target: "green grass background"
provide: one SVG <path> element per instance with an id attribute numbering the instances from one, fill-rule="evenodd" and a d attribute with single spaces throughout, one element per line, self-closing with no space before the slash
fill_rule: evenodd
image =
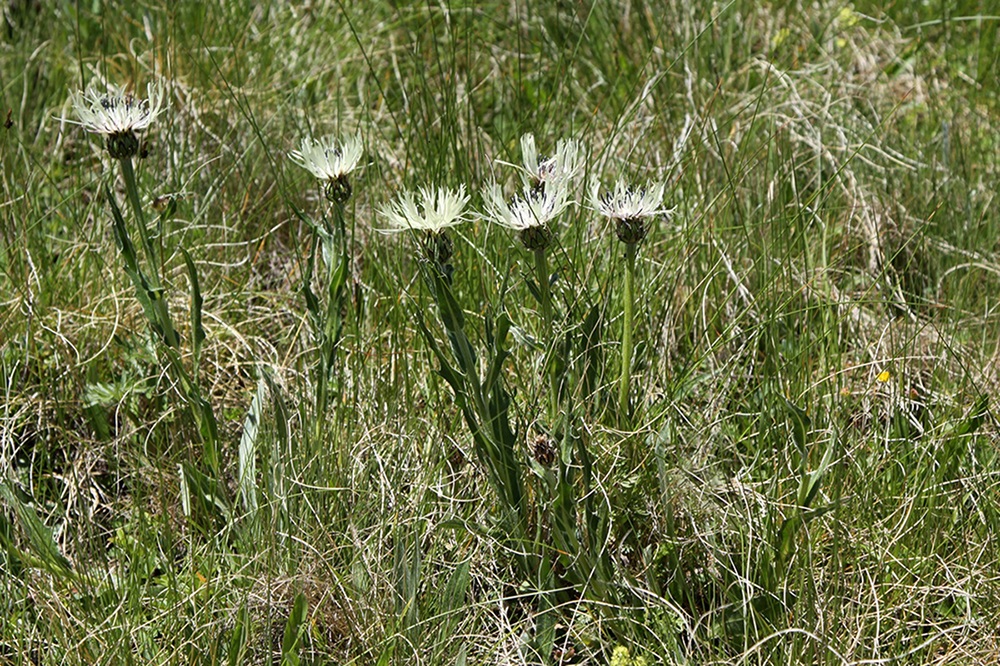
<path id="1" fill-rule="evenodd" d="M 12 2 L 5 3 L 0 65 L 2 196 L 0 203 L 0 664 L 181 663 L 449 664 L 609 663 L 614 647 L 627 646 L 632 664 L 989 664 L 1000 654 L 1000 444 L 994 410 L 1000 325 L 998 15 L 986 0 L 907 2 L 451 2 Z M 614 565 L 614 602 L 581 585 L 544 619 L 557 618 L 556 650 L 539 652 L 537 589 L 519 576 L 492 525 L 494 503 L 453 400 L 415 323 L 415 312 L 435 317 L 408 238 L 379 236 L 377 209 L 402 190 L 431 183 L 477 189 L 518 157 L 518 138 L 533 131 L 544 153 L 571 136 L 588 147 L 587 176 L 666 179 L 673 217 L 657 222 L 640 252 L 634 392 L 640 418 L 626 430 L 613 419 L 623 257 L 609 226 L 583 207 L 563 216 L 554 257 L 557 300 L 573 320 L 595 306 L 602 315 L 601 372 L 584 405 L 584 436 L 610 526 L 603 551 Z M 252 443 L 261 511 L 185 510 L 179 465 L 200 455 L 179 394 L 160 364 L 115 247 L 103 184 L 121 187 L 100 140 L 69 124 L 69 96 L 97 77 L 142 89 L 157 76 L 169 86 L 169 107 L 146 135 L 138 181 L 148 200 L 176 196 L 177 214 L 162 230 L 172 310 L 185 320 L 188 276 L 178 248 L 187 248 L 199 269 L 207 334 L 199 379 L 220 420 L 224 485 L 236 497 L 238 447 L 250 412 L 260 425 Z M 298 213 L 317 217 L 324 208 L 320 186 L 286 158 L 305 136 L 358 132 L 366 144 L 365 166 L 353 179 L 350 292 L 330 414 L 313 414 L 309 370 L 313 344 L 300 289 L 310 236 Z M 530 256 L 509 233 L 480 221 L 458 232 L 455 289 L 475 333 L 503 301 L 517 327 L 530 332 L 538 316 L 528 287 Z M 546 385 L 533 353 L 522 345 L 508 366 L 514 416 L 527 461 Z M 809 510 L 800 509 L 800 486 L 822 470 L 821 487 Z M 318 417 L 327 422 L 323 441 L 304 437 Z"/>

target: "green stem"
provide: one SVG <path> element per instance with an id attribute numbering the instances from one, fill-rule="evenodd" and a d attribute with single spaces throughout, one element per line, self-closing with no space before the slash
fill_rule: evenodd
<path id="1" fill-rule="evenodd" d="M 325 435 L 326 413 L 328 402 L 328 388 L 329 380 L 326 366 L 325 359 L 321 358 L 317 364 L 317 381 L 315 401 L 315 411 L 314 436 L 316 445 L 322 445 Z M 320 354 L 324 353 L 321 347 Z"/>
<path id="2" fill-rule="evenodd" d="M 333 248 L 327 253 L 323 248 L 324 242 L 317 238 L 317 242 L 326 268 L 325 290 L 326 300 L 326 309 L 320 336 L 316 401 L 316 437 L 318 442 L 322 442 L 324 437 L 326 414 L 329 404 L 331 374 L 336 361 L 336 353 L 339 345 L 343 323 L 341 319 L 341 313 L 346 297 L 346 275 L 348 260 L 348 251 L 344 209 L 343 204 L 334 201 L 333 208 L 334 226 L 326 231 L 333 237 Z"/>
<path id="3" fill-rule="evenodd" d="M 141 243 L 149 264 L 148 270 L 149 294 L 156 322 L 162 332 L 170 371 L 174 379 L 180 383 L 182 392 L 187 402 L 202 439 L 204 460 L 215 479 L 219 478 L 220 465 L 217 444 L 217 425 L 211 405 L 202 398 L 197 382 L 185 369 L 178 351 L 180 340 L 172 321 L 160 276 L 161 270 L 160 258 L 150 238 L 141 203 L 131 158 L 124 158 L 120 160 L 128 200 L 139 232 Z"/>
<path id="4" fill-rule="evenodd" d="M 543 340 L 546 351 L 546 356 L 544 366 L 549 386 L 549 416 L 550 426 L 553 425 L 558 413 L 559 395 L 558 379 L 556 375 L 554 362 L 555 344 L 553 337 L 553 312 L 549 280 L 549 271 L 546 252 L 546 248 L 536 248 L 534 254 L 535 270 L 539 288 L 544 323 Z"/>
<path id="5" fill-rule="evenodd" d="M 150 265 L 149 269 L 151 286 L 155 289 L 161 288 L 160 274 L 161 270 L 161 263 L 150 238 L 139 194 L 131 158 L 122 158 L 120 162 L 128 199 L 139 231 L 141 243 Z"/>
<path id="6" fill-rule="evenodd" d="M 321 302 L 317 301 L 314 306 L 313 319 L 318 342 L 315 366 L 314 442 L 314 446 L 321 446 L 325 435 L 326 413 L 328 401 L 328 367 L 326 359 L 327 343 L 326 328 L 328 308 L 324 311 Z M 304 290 L 310 294 L 310 284 L 317 258 L 325 265 L 323 258 L 323 242 L 318 231 L 314 231 L 311 251 L 308 260 L 308 266 L 304 276 Z M 324 285 L 328 284 L 329 274 L 327 269 Z M 319 293 L 322 298 L 323 293 L 322 289 Z"/>
<path id="7" fill-rule="evenodd" d="M 621 374 L 619 385 L 619 410 L 622 418 L 627 420 L 629 416 L 629 391 L 633 345 L 633 300 L 635 264 L 637 249 L 637 244 L 626 244 L 626 270 L 623 299 L 624 303 L 624 320 L 622 342 L 622 351 Z"/>
<path id="8" fill-rule="evenodd" d="M 552 312 L 548 265 L 546 251 L 544 248 L 534 249 L 535 269 L 540 291 L 546 338 L 551 338 L 553 317 Z"/>
<path id="9" fill-rule="evenodd" d="M 131 158 L 124 158 L 119 160 L 126 187 L 127 196 L 140 236 L 141 243 L 149 264 L 147 275 L 152 306 L 155 312 L 156 322 L 162 332 L 164 342 L 169 347 L 178 347 L 180 342 L 171 318 L 160 276 L 161 268 L 159 258 L 150 239 L 143 212 Z"/>

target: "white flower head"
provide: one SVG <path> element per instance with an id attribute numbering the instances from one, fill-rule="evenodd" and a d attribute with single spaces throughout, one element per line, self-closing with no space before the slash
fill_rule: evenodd
<path id="1" fill-rule="evenodd" d="M 289 152 L 289 159 L 309 171 L 318 179 L 326 183 L 326 196 L 331 200 L 342 204 L 351 196 L 351 188 L 347 176 L 357 168 L 363 154 L 361 136 L 356 135 L 339 140 L 332 137 L 326 137 L 320 140 L 304 139 L 300 150 Z"/>
<path id="2" fill-rule="evenodd" d="M 551 185 L 569 188 L 574 178 L 578 175 L 582 168 L 579 143 L 574 140 L 561 140 L 557 142 L 556 153 L 549 157 L 540 157 L 537 150 L 534 135 L 529 133 L 522 136 L 520 141 L 522 158 L 522 164 L 516 165 L 500 162 L 519 169 L 523 186 L 528 189 L 536 190 L 543 189 Z"/>
<path id="3" fill-rule="evenodd" d="M 161 82 L 147 84 L 147 98 L 139 99 L 122 87 L 112 86 L 103 92 L 93 85 L 84 92 L 77 92 L 71 96 L 71 102 L 76 119 L 65 119 L 69 122 L 83 126 L 85 130 L 106 136 L 108 149 L 112 157 L 119 159 L 130 158 L 138 152 L 139 143 L 136 134 L 148 128 L 163 109 L 165 93 Z"/>
<path id="4" fill-rule="evenodd" d="M 546 192 L 533 193 L 529 190 L 516 195 L 511 198 L 505 198 L 502 189 L 497 183 L 493 182 L 488 185 L 485 197 L 486 215 L 492 222 L 516 231 L 545 226 L 568 206 L 568 201 L 564 190 L 556 190 L 550 187 Z"/>
<path id="5" fill-rule="evenodd" d="M 521 192 L 506 200 L 500 186 L 494 182 L 489 185 L 485 200 L 487 217 L 496 223 L 519 232 L 522 243 L 530 250 L 543 250 L 551 240 L 550 222 L 574 202 L 570 195 L 574 180 L 582 168 L 579 144 L 574 140 L 561 140 L 557 143 L 556 154 L 550 157 L 539 157 L 534 135 L 526 133 L 520 139 L 522 161 L 520 165 L 500 162 L 518 169 L 521 181 Z"/>
<path id="6" fill-rule="evenodd" d="M 619 177 L 613 190 L 600 193 L 600 182 L 595 178 L 591 183 L 591 205 L 594 210 L 616 222 L 616 232 L 620 240 L 628 244 L 635 244 L 643 240 L 648 230 L 646 219 L 658 215 L 667 215 L 672 211 L 662 208 L 665 186 L 663 182 L 652 183 L 640 188 L 633 188 Z"/>
<path id="7" fill-rule="evenodd" d="M 457 190 L 445 188 L 419 188 L 419 202 L 412 192 L 405 192 L 399 200 L 391 203 L 380 210 L 381 215 L 385 218 L 389 226 L 380 230 L 386 233 L 395 233 L 409 230 L 422 231 L 437 234 L 448 228 L 469 220 L 464 210 L 470 198 L 466 193 L 464 185 L 460 185 Z"/>
<path id="8" fill-rule="evenodd" d="M 303 140 L 301 150 L 289 152 L 289 156 L 295 163 L 311 172 L 319 180 L 332 180 L 348 174 L 356 168 L 363 154 L 362 142 L 360 136 L 351 136 L 339 141 L 331 137 L 326 137 L 320 140 L 314 140 L 307 138 Z"/>
<path id="9" fill-rule="evenodd" d="M 550 223 L 570 205 L 567 183 L 552 183 L 546 188 L 525 188 L 522 192 L 508 199 L 504 197 L 502 189 L 497 183 L 493 182 L 488 185 L 485 199 L 486 217 L 495 223 L 518 232 L 525 247 L 532 250 L 543 249 L 549 244 L 551 237 Z"/>

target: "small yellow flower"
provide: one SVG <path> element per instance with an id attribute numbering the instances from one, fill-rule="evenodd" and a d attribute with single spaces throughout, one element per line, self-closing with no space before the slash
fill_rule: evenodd
<path id="1" fill-rule="evenodd" d="M 630 654 L 627 647 L 619 645 L 613 649 L 610 661 L 608 666 L 629 666 L 630 662 Z"/>
<path id="2" fill-rule="evenodd" d="M 791 33 L 790 28 L 785 27 L 778 30 L 771 39 L 771 45 L 773 49 L 777 49 L 779 47 L 787 40 Z"/>
<path id="3" fill-rule="evenodd" d="M 632 657 L 628 648 L 619 644 L 614 648 L 609 662 L 609 666 L 649 666 L 649 662 L 645 657 L 641 656 Z"/>
<path id="4" fill-rule="evenodd" d="M 878 374 L 876 378 L 878 382 L 883 383 L 888 382 L 891 377 L 891 373 L 887 370 L 884 370 Z"/>
<path id="5" fill-rule="evenodd" d="M 857 25 L 860 19 L 859 15 L 854 11 L 852 7 L 848 5 L 841 8 L 838 14 L 837 21 L 842 28 L 849 28 Z"/>

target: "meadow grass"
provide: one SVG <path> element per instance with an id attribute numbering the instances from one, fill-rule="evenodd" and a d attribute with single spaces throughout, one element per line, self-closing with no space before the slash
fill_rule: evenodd
<path id="1" fill-rule="evenodd" d="M 0 664 L 182 663 L 385 664 L 988 664 L 1000 653 L 1000 438 L 995 417 L 1000 285 L 998 18 L 974 0 L 933 3 L 644 2 L 294 3 L 238 1 L 111 3 L 6 3 L 0 79 L 2 186 L 0 213 Z M 576 139 L 585 155 L 570 207 L 557 218 L 543 253 L 524 247 L 517 233 L 481 218 L 449 230 L 451 256 L 418 233 L 383 234 L 386 205 L 419 186 L 465 187 L 477 212 L 493 178 L 510 193 L 526 132 L 551 156 L 560 140 Z M 155 248 L 135 254 L 136 271 L 161 261 L 153 293 L 131 276 L 123 236 L 139 237 L 123 174 L 100 138 L 73 124 L 72 94 L 97 80 L 141 90 L 162 80 L 167 106 L 143 138 L 134 176 Z M 664 208 L 633 253 L 587 199 L 588 181 L 665 182 Z M 328 202 L 322 184 L 288 157 L 306 137 L 360 135 L 365 152 L 345 204 Z M 180 341 L 171 344 L 142 300 L 161 292 Z"/>

